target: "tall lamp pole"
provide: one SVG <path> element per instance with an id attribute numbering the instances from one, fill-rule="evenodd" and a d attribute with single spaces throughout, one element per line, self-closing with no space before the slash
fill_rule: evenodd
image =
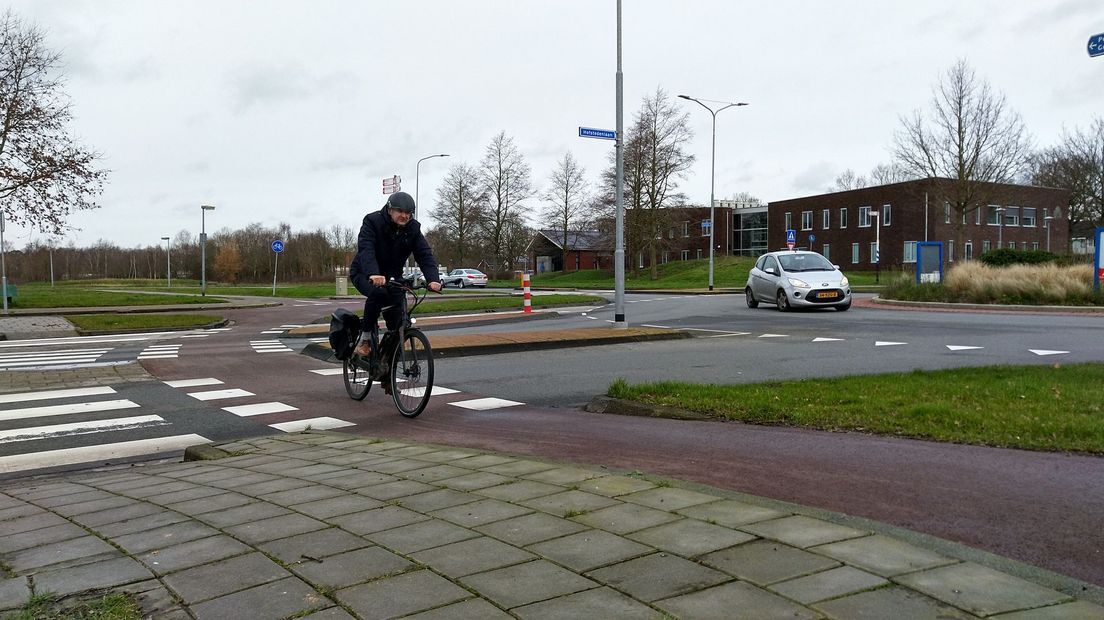
<path id="1" fill-rule="evenodd" d="M 1055 217 L 1048 215 L 1044 217 L 1046 229 L 1046 235 L 1047 237 L 1046 242 L 1047 252 L 1051 252 L 1050 236 L 1050 232 L 1051 222 Z"/>
<path id="2" fill-rule="evenodd" d="M 1003 213 L 1005 209 L 1004 207 L 997 207 L 994 209 L 997 214 L 998 224 L 998 248 L 996 249 L 1001 249 L 1003 246 Z"/>
<path id="3" fill-rule="evenodd" d="M 872 257 L 876 267 L 876 283 L 880 283 L 880 233 L 879 216 L 880 214 L 872 209 L 870 213 L 870 217 L 874 218 L 874 224 L 876 236 L 874 255 Z"/>
<path id="4" fill-rule="evenodd" d="M 450 154 L 436 154 L 420 158 L 416 165 L 416 185 L 415 208 L 415 218 L 416 220 L 417 210 L 420 203 L 419 187 L 420 167 L 421 162 L 431 158 L 444 157 L 448 157 Z"/>
<path id="5" fill-rule="evenodd" d="M 716 126 L 716 115 L 721 111 L 730 107 L 748 106 L 745 102 L 733 103 L 704 100 L 719 104 L 725 104 L 718 108 L 711 108 L 700 100 L 696 98 L 679 94 L 678 98 L 694 101 L 710 112 L 712 119 L 712 138 L 711 171 L 710 216 L 708 286 L 709 292 L 714 290 L 714 253 L 715 249 L 714 238 L 714 232 L 716 227 L 715 218 L 715 160 Z"/>
<path id="6" fill-rule="evenodd" d="M 210 205 L 201 205 L 201 233 L 200 237 L 201 247 L 201 296 L 205 296 L 206 287 L 205 268 L 205 250 L 206 244 L 205 221 L 205 213 L 215 209 L 215 207 Z"/>
<path id="7" fill-rule="evenodd" d="M 164 236 L 160 239 L 166 242 L 167 257 L 166 261 L 167 273 L 167 278 L 168 288 L 171 288 L 171 242 L 170 237 Z"/>

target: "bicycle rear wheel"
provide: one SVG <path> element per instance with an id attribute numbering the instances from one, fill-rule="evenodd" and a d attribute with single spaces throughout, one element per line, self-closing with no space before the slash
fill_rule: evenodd
<path id="1" fill-rule="evenodd" d="M 346 390 L 350 398 L 359 401 L 364 399 L 370 391 L 372 383 L 368 371 L 358 366 L 354 361 L 355 356 L 351 356 L 343 361 L 343 377 Z"/>
<path id="2" fill-rule="evenodd" d="M 417 417 L 427 405 L 432 391 L 434 372 L 432 352 L 427 337 L 417 329 L 407 329 L 401 346 L 393 354 L 391 362 L 390 377 L 393 399 L 397 408 L 402 415 L 409 418 Z"/>

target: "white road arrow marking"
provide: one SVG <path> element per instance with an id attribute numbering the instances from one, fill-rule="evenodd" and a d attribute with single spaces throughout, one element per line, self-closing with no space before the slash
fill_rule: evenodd
<path id="1" fill-rule="evenodd" d="M 775 338 L 788 337 L 788 335 L 772 334 L 763 334 L 758 337 L 761 338 Z"/>
<path id="2" fill-rule="evenodd" d="M 974 346 L 950 345 L 946 345 L 949 350 L 954 351 L 971 350 L 978 349 L 982 349 L 985 347 Z"/>
<path id="3" fill-rule="evenodd" d="M 903 345 L 907 345 L 908 343 L 901 342 L 883 341 L 876 341 L 874 346 L 888 346 Z"/>
<path id="4" fill-rule="evenodd" d="M 817 337 L 812 340 L 813 343 L 820 342 L 828 342 L 841 341 L 844 339 L 837 338 L 833 338 Z"/>
<path id="5" fill-rule="evenodd" d="M 1029 351 L 1035 354 L 1040 356 L 1044 356 L 1062 354 L 1068 354 L 1070 351 L 1050 350 L 1043 350 L 1029 349 Z"/>

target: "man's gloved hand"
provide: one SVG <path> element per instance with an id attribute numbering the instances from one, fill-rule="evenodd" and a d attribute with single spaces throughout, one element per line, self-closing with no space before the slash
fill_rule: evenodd
<path id="1" fill-rule="evenodd" d="M 428 282 L 428 288 L 432 291 L 436 292 L 440 292 L 442 288 L 441 282 L 434 281 L 436 282 Z"/>
<path id="2" fill-rule="evenodd" d="M 383 286 L 386 284 L 386 280 L 385 276 L 381 275 L 373 275 L 368 278 L 372 284 L 376 286 Z"/>

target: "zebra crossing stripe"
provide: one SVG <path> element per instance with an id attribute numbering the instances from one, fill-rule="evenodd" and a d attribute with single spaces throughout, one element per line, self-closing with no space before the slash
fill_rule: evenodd
<path id="1" fill-rule="evenodd" d="M 224 407 L 223 410 L 239 416 L 244 417 L 289 411 L 298 411 L 297 407 L 278 402 L 270 402 L 228 407 Z"/>
<path id="2" fill-rule="evenodd" d="M 167 424 L 159 415 L 145 415 L 94 421 L 90 421 L 23 428 L 0 431 L 0 444 L 6 443 L 76 435 L 119 430 L 123 430 Z"/>
<path id="3" fill-rule="evenodd" d="M 7 403 L 55 399 L 88 396 L 94 396 L 117 393 L 113 388 L 105 386 L 98 387 L 66 389 L 8 394 L 0 395 L 0 404 Z"/>
<path id="4" fill-rule="evenodd" d="M 290 433 L 302 431 L 308 428 L 315 430 L 324 430 L 356 425 L 354 423 L 330 417 L 319 417 L 309 419 L 299 420 L 269 425 L 272 428 Z"/>
<path id="5" fill-rule="evenodd" d="M 113 443 L 0 457 L 0 474 L 38 468 L 108 460 L 115 461 L 122 458 L 157 454 L 179 451 L 193 445 L 211 443 L 207 438 L 197 434 L 186 434 L 157 438 Z"/>
<path id="6" fill-rule="evenodd" d="M 77 349 L 42 352 L 6 353 L 0 353 L 0 361 L 9 360 L 33 359 L 68 356 L 84 356 L 105 353 L 111 349 Z"/>
<path id="7" fill-rule="evenodd" d="M 327 368 L 323 369 L 316 369 L 309 371 L 318 375 L 327 376 L 339 375 L 343 374 L 343 368 Z"/>
<path id="8" fill-rule="evenodd" d="M 188 393 L 188 395 L 202 401 L 251 396 L 256 394 L 242 389 L 234 389 L 218 390 Z"/>
<path id="9" fill-rule="evenodd" d="M 139 354 L 136 358 L 140 360 L 151 359 L 178 359 L 179 357 L 176 353 L 168 354 L 169 353 L 162 354 L 158 354 Z"/>
<path id="10" fill-rule="evenodd" d="M 0 420 L 15 420 L 28 418 L 87 413 L 140 407 L 137 403 L 124 399 L 117 400 L 77 403 L 15 409 L 0 411 Z"/>
<path id="11" fill-rule="evenodd" d="M 470 400 L 453 402 L 447 404 L 471 410 L 477 410 L 482 411 L 507 407 L 521 405 L 525 404 L 520 402 L 497 398 L 482 398 Z"/>
<path id="12" fill-rule="evenodd" d="M 27 368 L 52 365 L 81 363 L 90 362 L 95 362 L 101 355 L 101 354 L 90 356 L 61 358 L 4 363 L 0 363 L 0 368 L 13 368 L 22 367 Z"/>
<path id="13" fill-rule="evenodd" d="M 177 388 L 192 387 L 223 384 L 223 381 L 213 378 L 198 378 L 196 379 L 188 379 L 182 380 L 164 381 L 165 384 L 171 387 Z"/>

